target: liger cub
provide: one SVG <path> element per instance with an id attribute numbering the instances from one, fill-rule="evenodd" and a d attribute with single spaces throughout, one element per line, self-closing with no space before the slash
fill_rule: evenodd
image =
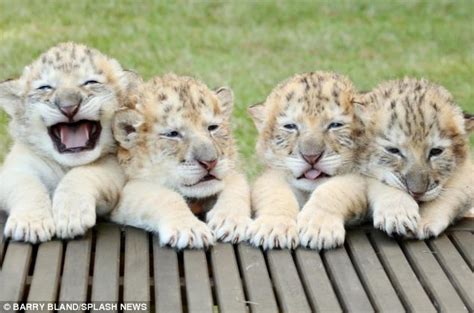
<path id="1" fill-rule="evenodd" d="M 346 179 L 360 181 L 350 175 L 355 167 L 356 138 L 363 133 L 362 123 L 357 114 L 357 106 L 353 101 L 357 93 L 350 80 L 338 74 L 326 72 L 314 72 L 296 75 L 276 87 L 262 104 L 255 105 L 249 108 L 249 112 L 252 116 L 259 133 L 257 145 L 257 153 L 266 166 L 263 174 L 258 177 L 252 190 L 252 202 L 255 218 L 248 228 L 247 236 L 252 244 L 266 249 L 277 248 L 294 248 L 300 243 L 299 230 L 302 235 L 302 242 L 306 245 L 315 230 L 312 226 L 315 214 L 315 208 L 320 200 L 325 201 L 329 206 L 338 204 L 339 199 L 344 196 L 346 185 L 334 184 L 337 190 L 331 190 L 330 182 L 337 178 L 333 176 L 349 173 Z M 350 186 L 350 190 L 355 188 L 364 190 L 362 185 Z M 344 238 L 344 227 L 335 231 L 341 231 Z M 330 192 L 318 192 L 321 188 Z"/>
<path id="2" fill-rule="evenodd" d="M 228 88 L 224 87 L 213 91 L 196 79 L 169 74 L 162 77 L 156 77 L 139 87 L 136 95 L 130 99 L 128 105 L 117 113 L 114 122 L 114 134 L 120 145 L 118 157 L 128 179 L 118 206 L 111 216 L 114 221 L 139 227 L 158 233 L 161 244 L 179 248 L 198 248 L 210 246 L 216 238 L 228 242 L 237 242 L 245 239 L 245 230 L 250 219 L 250 191 L 245 176 L 238 170 L 236 145 L 232 136 L 230 121 L 233 104 L 233 92 Z M 206 213 L 207 224 L 199 220 L 191 211 L 195 204 L 201 205 Z"/>
<path id="3" fill-rule="evenodd" d="M 15 240 L 33 242 L 46 241 L 56 234 L 59 238 L 72 238 L 83 233 L 96 222 L 96 213 L 103 214 L 111 210 L 117 203 L 120 191 L 124 183 L 124 177 L 115 156 L 116 148 L 111 126 L 113 115 L 131 86 L 135 83 L 135 76 L 123 70 L 119 63 L 96 50 L 74 43 L 63 43 L 49 49 L 30 65 L 25 68 L 20 78 L 0 83 L 0 105 L 10 117 L 9 131 L 14 143 L 0 171 L 0 207 L 10 213 L 5 226 L 5 235 Z"/>
<path id="4" fill-rule="evenodd" d="M 474 167 L 469 152 L 468 134 L 474 127 L 474 121 L 468 116 L 464 117 L 462 111 L 456 104 L 451 94 L 444 88 L 426 80 L 406 78 L 401 80 L 385 82 L 363 97 L 363 101 L 369 110 L 370 121 L 367 128 L 368 140 L 361 156 L 363 173 L 369 177 L 368 199 L 375 226 L 390 234 L 413 236 L 422 239 L 439 235 L 458 217 L 474 205 Z"/>

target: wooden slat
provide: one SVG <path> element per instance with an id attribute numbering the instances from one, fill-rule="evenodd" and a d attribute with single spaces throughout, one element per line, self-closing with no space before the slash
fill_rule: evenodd
<path id="1" fill-rule="evenodd" d="M 269 268 L 276 292 L 280 305 L 280 309 L 284 312 L 293 312 L 298 313 L 311 312 L 309 304 L 306 298 L 304 290 L 297 271 L 290 250 L 271 250 L 266 252 L 269 265 Z"/>
<path id="2" fill-rule="evenodd" d="M 372 312 L 374 311 L 354 268 L 348 255 L 344 247 L 340 247 L 342 248 L 325 251 L 322 254 L 324 260 L 327 265 L 328 271 L 336 287 L 343 309 L 352 312 Z"/>
<path id="3" fill-rule="evenodd" d="M 268 272 L 263 254 L 261 250 L 253 248 L 247 244 L 243 243 L 238 245 L 238 254 L 242 273 L 246 291 L 252 313 L 270 313 L 277 312 L 278 308 L 273 289 L 271 280 Z"/>
<path id="4" fill-rule="evenodd" d="M 449 227 L 447 231 L 449 232 L 454 231 L 466 231 L 470 232 L 474 231 L 474 218 L 463 218 L 463 219 L 457 222 L 453 225 Z"/>
<path id="5" fill-rule="evenodd" d="M 57 298 L 63 253 L 63 243 L 60 241 L 51 241 L 39 245 L 32 280 L 28 297 L 28 302 L 55 302 Z"/>
<path id="6" fill-rule="evenodd" d="M 231 244 L 217 243 L 211 250 L 211 258 L 214 281 L 219 309 L 219 312 L 225 313 L 240 312 L 246 313 L 246 310 L 245 298 L 240 277 L 239 271 L 233 247 Z"/>
<path id="7" fill-rule="evenodd" d="M 347 244 L 353 258 L 354 264 L 365 286 L 372 303 L 376 311 L 393 312 L 401 312 L 405 310 L 395 291 L 384 269 L 371 245 L 365 232 L 361 230 L 355 230 L 348 233 L 346 238 Z"/>
<path id="8" fill-rule="evenodd" d="M 96 228 L 96 237 L 94 265 L 92 284 L 91 299 L 92 302 L 117 302 L 119 295 L 120 258 L 120 247 L 121 233 L 119 228 L 117 225 L 107 224 L 99 224 Z"/>
<path id="9" fill-rule="evenodd" d="M 380 231 L 373 231 L 371 234 L 372 237 L 379 256 L 396 290 L 398 291 L 407 310 L 411 312 L 436 312 L 436 310 L 417 278 L 398 243 Z"/>
<path id="10" fill-rule="evenodd" d="M 158 236 L 153 236 L 154 275 L 155 291 L 156 313 L 181 312 L 183 311 L 182 307 L 180 281 L 179 268 L 177 252 L 173 249 L 166 247 L 160 247 Z"/>
<path id="11" fill-rule="evenodd" d="M 455 232 L 451 234 L 451 238 L 452 238 L 459 251 L 468 264 L 468 265 L 472 271 L 474 268 L 474 234 L 467 232 Z"/>
<path id="12" fill-rule="evenodd" d="M 337 299 L 337 297 L 331 285 L 331 283 L 326 271 L 320 255 L 318 251 L 299 248 L 296 251 L 296 259 L 302 281 L 307 292 L 312 309 L 317 312 L 342 312 L 342 309 Z"/>
<path id="13" fill-rule="evenodd" d="M 406 253 L 409 260 L 416 272 L 421 282 L 429 291 L 429 292 L 435 300 L 438 310 L 444 312 L 467 312 L 467 308 L 464 304 L 433 255 L 426 243 L 422 241 L 406 241 L 401 243 L 405 248 Z"/>
<path id="14" fill-rule="evenodd" d="M 90 230 L 83 238 L 71 240 L 67 242 L 66 251 L 64 261 L 63 272 L 60 290 L 59 302 L 85 302 L 87 299 L 87 294 L 89 275 L 89 269 L 91 257 L 91 242 L 92 236 Z"/>
<path id="15" fill-rule="evenodd" d="M 150 278 L 149 249 L 148 234 L 145 232 L 135 228 L 127 228 L 125 231 L 125 253 L 124 276 L 124 291 L 123 302 L 150 302 L 150 291 L 149 284 Z"/>
<path id="16" fill-rule="evenodd" d="M 474 311 L 474 273 L 470 270 L 468 266 L 449 239 L 445 234 L 436 239 L 428 242 L 428 244 L 432 247 L 436 254 L 437 259 L 445 270 L 449 277 L 471 312 Z"/>
<path id="17" fill-rule="evenodd" d="M 213 302 L 207 262 L 205 252 L 202 250 L 184 250 L 183 253 L 185 278 L 188 313 L 200 312 L 198 313 L 213 312 Z"/>
<path id="18" fill-rule="evenodd" d="M 30 244 L 15 242 L 10 242 L 8 245 L 3 262 L 2 269 L 0 273 L 0 301 L 8 301 L 17 302 L 23 297 L 25 283 L 31 261 L 32 247 Z"/>

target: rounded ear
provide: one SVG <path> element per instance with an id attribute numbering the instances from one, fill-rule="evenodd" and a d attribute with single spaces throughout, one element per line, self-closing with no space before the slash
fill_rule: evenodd
<path id="1" fill-rule="evenodd" d="M 469 113 L 467 112 L 463 112 L 465 124 L 465 129 L 467 133 L 469 133 L 474 132 L 474 114 Z"/>
<path id="2" fill-rule="evenodd" d="M 232 90 L 228 87 L 221 87 L 214 90 L 214 91 L 218 98 L 221 104 L 224 111 L 224 115 L 228 117 L 230 117 L 232 113 L 233 104 L 234 100 L 234 96 Z"/>
<path id="3" fill-rule="evenodd" d="M 258 131 L 260 132 L 263 127 L 263 125 L 265 117 L 265 111 L 264 102 L 260 102 L 250 106 L 247 110 L 251 117 Z"/>
<path id="4" fill-rule="evenodd" d="M 135 110 L 127 109 L 123 109 L 116 112 L 114 117 L 113 124 L 113 131 L 114 137 L 124 149 L 129 149 L 135 146 L 138 140 L 138 129 L 143 125 L 144 121 L 143 116 Z"/>
<path id="5" fill-rule="evenodd" d="M 19 79 L 11 79 L 0 82 L 0 107 L 11 117 L 21 112 L 23 108 L 21 97 L 21 85 Z"/>
<path id="6" fill-rule="evenodd" d="M 129 91 L 137 89 L 138 86 L 143 83 L 143 78 L 136 72 L 132 70 L 126 69 L 127 70 L 123 70 L 123 77 L 122 75 L 123 87 L 124 85 L 126 91 L 129 92 Z"/>

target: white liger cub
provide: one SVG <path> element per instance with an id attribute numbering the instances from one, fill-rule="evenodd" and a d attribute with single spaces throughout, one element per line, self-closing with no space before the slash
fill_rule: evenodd
<path id="1" fill-rule="evenodd" d="M 250 107 L 249 112 L 252 116 L 259 132 L 257 152 L 267 168 L 256 181 L 252 193 L 252 205 L 255 215 L 255 219 L 248 228 L 247 236 L 252 244 L 266 249 L 277 248 L 295 248 L 299 242 L 297 219 L 300 208 L 304 206 L 301 213 L 305 212 L 300 224 L 303 240 L 312 235 L 311 228 L 314 204 L 319 200 L 312 193 L 335 179 L 330 177 L 350 172 L 354 166 L 355 141 L 362 132 L 361 122 L 357 117 L 353 102 L 356 92 L 350 80 L 343 76 L 325 72 L 313 72 L 294 76 L 276 87 L 263 103 Z M 335 190 L 322 195 L 329 204 L 337 204 L 338 198 L 344 196 L 344 191 Z M 361 188 L 358 186 L 350 186 L 349 188 Z"/>
<path id="2" fill-rule="evenodd" d="M 72 238 L 83 233 L 96 222 L 96 210 L 100 214 L 111 210 L 116 204 L 124 179 L 114 154 L 116 150 L 111 128 L 113 115 L 130 84 L 128 73 L 123 70 L 117 61 L 83 45 L 72 43 L 64 43 L 51 48 L 25 69 L 20 78 L 0 83 L 0 105 L 11 118 L 9 128 L 14 144 L 0 171 L 0 207 L 10 213 L 5 228 L 5 235 L 15 240 L 32 242 L 45 241 L 56 235 L 61 238 Z"/>
<path id="3" fill-rule="evenodd" d="M 236 169 L 237 155 L 236 147 L 231 133 L 230 120 L 233 104 L 233 95 L 231 89 L 223 88 L 212 91 L 202 83 L 190 77 L 181 77 L 170 74 L 161 77 L 157 77 L 142 85 L 126 107 L 117 113 L 114 122 L 114 134 L 120 145 L 118 157 L 128 179 L 118 206 L 110 217 L 117 222 L 147 229 L 158 233 L 161 244 L 179 248 L 199 248 L 211 245 L 215 238 L 229 242 L 237 242 L 245 239 L 245 231 L 250 218 L 250 192 L 245 176 Z M 207 213 L 207 224 L 201 221 L 193 214 L 192 209 L 197 204 L 202 205 Z"/>
<path id="4" fill-rule="evenodd" d="M 383 83 L 364 97 L 365 106 L 372 111 L 367 131 L 368 141 L 361 157 L 363 161 L 362 172 L 373 179 L 369 180 L 368 198 L 375 226 L 390 234 L 408 235 L 423 239 L 440 234 L 458 217 L 474 205 L 474 168 L 469 153 L 468 132 L 473 129 L 473 120 L 468 118 L 464 119 L 462 111 L 455 103 L 450 93 L 442 87 L 426 81 L 407 78 L 402 80 Z"/>

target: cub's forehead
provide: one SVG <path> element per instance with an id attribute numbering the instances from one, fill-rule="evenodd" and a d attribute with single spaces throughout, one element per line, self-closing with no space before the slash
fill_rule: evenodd
<path id="1" fill-rule="evenodd" d="M 103 75 L 107 77 L 117 75 L 121 68 L 117 61 L 106 56 L 97 50 L 93 49 L 81 44 L 71 43 L 63 43 L 49 49 L 45 52 L 29 66 L 25 70 L 23 74 L 23 78 L 36 79 L 67 74 L 65 75 L 79 76 L 89 74 Z"/>
<path id="2" fill-rule="evenodd" d="M 143 102 L 144 109 L 153 111 L 155 116 L 163 120 L 171 118 L 179 118 L 195 120 L 199 120 L 218 115 L 222 112 L 222 109 L 216 95 L 205 85 L 188 77 L 166 76 L 163 78 L 155 78 L 144 86 L 145 99 Z"/>
<path id="3" fill-rule="evenodd" d="M 337 74 L 326 72 L 315 72 L 295 76 L 277 87 L 270 95 L 267 100 L 268 109 L 283 114 L 303 114 L 307 116 L 319 116 L 329 112 L 338 113 L 342 113 L 350 111 L 352 107 L 352 101 L 355 91 L 350 81 L 345 77 Z"/>
<path id="4" fill-rule="evenodd" d="M 397 133 L 399 137 L 403 136 L 412 140 L 417 140 L 421 141 L 438 138 L 447 138 L 458 135 L 463 133 L 463 117 L 460 108 L 455 104 L 451 95 L 447 90 L 441 87 L 424 80 L 406 79 L 402 80 L 390 82 L 383 84 L 376 89 L 371 103 L 372 109 L 378 111 L 374 118 L 374 122 L 380 129 L 389 133 Z"/>

